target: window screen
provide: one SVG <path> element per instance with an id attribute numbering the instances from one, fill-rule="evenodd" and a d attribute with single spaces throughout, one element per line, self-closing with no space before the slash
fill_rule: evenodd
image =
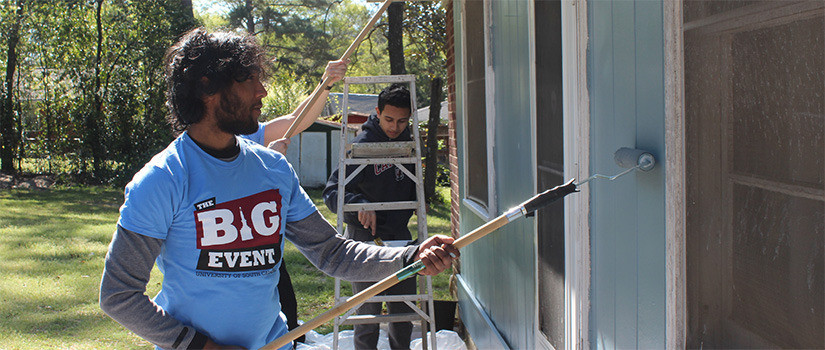
<path id="1" fill-rule="evenodd" d="M 690 348 L 825 348 L 825 137 L 825 3 L 785 1 L 685 1 L 685 94 L 687 174 L 687 344 Z"/>
<path id="2" fill-rule="evenodd" d="M 536 70 L 536 125 L 538 190 L 542 191 L 563 183 L 563 164 L 564 160 L 563 135 L 561 32 L 560 1 L 554 0 L 536 0 L 535 4 Z M 539 324 L 541 335 L 556 349 L 564 349 L 565 313 L 565 276 L 564 201 L 558 201 L 537 212 L 539 267 L 538 265 Z"/>
<path id="3" fill-rule="evenodd" d="M 466 115 L 466 161 L 467 197 L 487 207 L 488 203 L 488 173 L 486 103 L 485 61 L 484 8 L 484 1 L 464 1 L 465 13 L 464 21 L 466 57 L 465 62 L 467 84 L 465 97 Z"/>

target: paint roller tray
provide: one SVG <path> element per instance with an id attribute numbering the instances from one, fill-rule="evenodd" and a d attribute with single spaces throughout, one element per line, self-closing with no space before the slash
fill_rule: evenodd
<path id="1" fill-rule="evenodd" d="M 403 157 L 409 157 L 415 154 L 415 141 L 405 141 L 403 142 L 383 142 L 361 143 L 355 143 L 351 145 L 352 147 L 350 155 L 351 158 L 380 158 Z"/>

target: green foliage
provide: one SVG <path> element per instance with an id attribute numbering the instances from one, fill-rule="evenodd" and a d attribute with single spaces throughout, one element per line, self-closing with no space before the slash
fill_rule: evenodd
<path id="1" fill-rule="evenodd" d="M 284 70 L 278 70 L 271 78 L 271 80 L 267 87 L 267 95 L 263 100 L 262 116 L 267 120 L 276 118 L 291 113 L 300 103 L 304 99 L 308 96 L 309 86 L 301 80 L 296 77 L 294 73 Z"/>
<path id="2" fill-rule="evenodd" d="M 76 160 L 69 172 L 80 181 L 123 183 L 152 155 L 164 147 L 173 136 L 165 121 L 163 66 L 163 56 L 167 47 L 186 29 L 195 24 L 191 16 L 182 11 L 179 0 L 149 2 L 118 0 L 104 2 L 101 11 L 102 38 L 98 47 L 95 10 L 97 1 L 85 2 L 64 0 L 53 2 L 28 1 L 20 51 L 22 64 L 18 75 L 21 124 L 25 133 L 25 141 L 21 148 L 21 157 L 28 158 L 52 159 L 70 158 Z M 100 139 L 101 164 L 111 163 L 116 166 L 104 166 L 103 171 L 90 178 L 89 165 L 91 154 L 89 137 Z M 100 53 L 100 62 L 96 65 L 98 48 Z M 52 170 L 47 168 L 35 172 L 48 172 Z"/>
<path id="3" fill-rule="evenodd" d="M 275 59 L 275 69 L 263 113 L 270 118 L 290 113 L 319 81 L 327 61 L 336 59 L 343 54 L 376 9 L 377 5 L 347 0 L 286 0 L 278 2 L 255 0 L 250 12 L 241 7 L 246 1 L 230 0 L 211 0 L 214 6 L 229 9 L 226 13 L 196 13 L 194 18 L 182 10 L 180 0 L 136 1 L 124 0 L 67 0 L 45 1 L 23 0 L 24 6 L 13 95 L 13 136 L 21 140 L 15 156 L 18 169 L 40 173 L 57 173 L 68 180 L 83 182 L 123 184 L 154 154 L 160 151 L 174 137 L 165 120 L 166 115 L 163 58 L 166 49 L 186 30 L 200 23 L 213 29 L 221 27 L 242 31 L 249 30 L 246 19 L 253 18 L 255 34 Z M 409 72 L 417 76 L 417 95 L 420 107 L 428 104 L 430 77 L 443 75 L 443 9 L 435 2 L 408 2 L 405 24 L 405 51 Z M 382 20 L 351 57 L 349 76 L 389 75 L 386 38 L 382 34 L 386 19 Z M 0 34 L 7 39 L 15 14 L 17 0 L 3 0 L 0 10 Z M 383 86 L 353 85 L 352 93 L 377 93 Z M 0 72 L 6 72 L 7 41 L 0 42 Z M 97 1 L 102 1 L 101 16 L 102 37 L 98 38 L 96 11 Z M 100 168 L 96 174 L 92 172 L 93 163 Z"/>

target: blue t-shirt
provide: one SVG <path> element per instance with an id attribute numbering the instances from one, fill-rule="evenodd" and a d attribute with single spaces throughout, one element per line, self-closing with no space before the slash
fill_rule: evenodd
<path id="1" fill-rule="evenodd" d="M 137 173 L 127 187 L 118 225 L 133 232 L 165 240 L 157 264 L 164 277 L 162 289 L 155 299 L 156 303 L 178 320 L 197 329 L 219 343 L 239 345 L 252 349 L 261 347 L 287 332 L 287 328 L 281 316 L 277 284 L 279 277 L 278 271 L 284 245 L 283 233 L 286 222 L 300 221 L 317 210 L 300 185 L 295 172 L 282 155 L 245 139 L 239 139 L 240 153 L 234 161 L 226 162 L 210 156 L 194 143 L 187 133 L 183 133 Z"/>
<path id="2" fill-rule="evenodd" d="M 262 123 L 259 123 L 259 127 L 257 131 L 251 134 L 247 135 L 238 135 L 239 137 L 244 138 L 245 138 L 265 147 L 269 146 L 265 144 L 264 145 L 265 129 L 266 124 Z"/>

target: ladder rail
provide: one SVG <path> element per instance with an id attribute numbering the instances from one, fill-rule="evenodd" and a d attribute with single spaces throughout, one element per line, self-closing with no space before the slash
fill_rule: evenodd
<path id="1" fill-rule="evenodd" d="M 414 209 L 417 217 L 417 234 L 416 241 L 421 245 L 428 237 L 426 218 L 426 200 L 424 196 L 424 186 L 421 156 L 421 142 L 416 104 L 415 76 L 411 75 L 390 75 L 392 76 L 344 77 L 340 147 L 339 145 L 338 169 L 337 223 L 338 233 L 345 234 L 344 213 L 368 208 L 388 210 L 395 207 Z M 410 97 L 411 124 L 414 146 L 414 155 L 410 157 L 391 157 L 347 158 L 347 149 L 350 144 L 347 133 L 348 128 L 349 98 L 349 84 L 381 84 L 384 83 L 409 83 Z M 416 201 L 360 204 L 344 204 L 345 186 L 370 164 L 393 164 L 415 183 Z M 416 294 L 385 296 L 376 296 L 364 302 L 374 302 L 399 301 L 406 303 L 413 311 L 421 325 L 422 349 L 427 350 L 429 345 L 432 350 L 437 350 L 433 294 L 431 276 L 424 276 L 418 279 Z M 333 349 L 338 350 L 340 326 L 348 324 L 358 324 L 392 322 L 386 320 L 402 319 L 406 316 L 382 315 L 374 315 L 352 316 L 360 306 L 359 305 L 333 320 Z M 335 304 L 340 304 L 342 299 L 340 279 L 335 278 Z M 347 174 L 347 165 L 359 165 L 351 174 Z M 414 173 L 401 164 L 414 164 Z M 429 344 L 426 342 L 429 327 Z M 419 302 L 421 307 L 416 306 L 413 302 Z"/>

